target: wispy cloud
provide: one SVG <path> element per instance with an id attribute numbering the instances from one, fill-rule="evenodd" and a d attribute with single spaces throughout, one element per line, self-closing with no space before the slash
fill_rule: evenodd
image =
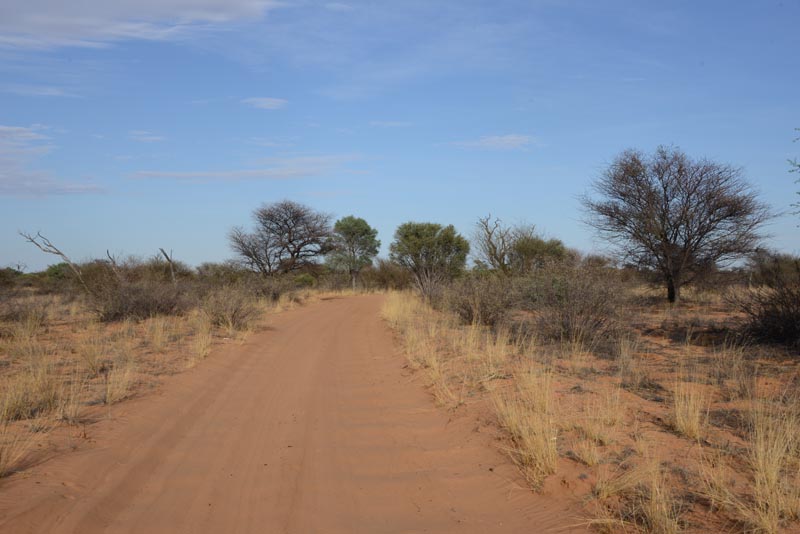
<path id="1" fill-rule="evenodd" d="M 240 100 L 244 104 L 249 105 L 259 109 L 274 110 L 282 108 L 287 105 L 288 101 L 284 99 L 271 97 L 253 97 Z"/>
<path id="2" fill-rule="evenodd" d="M 270 0 L 201 0 L 197 1 L 177 0 L 84 0 L 80 2 L 65 2 L 61 0 L 7 0 L 3 6 L 0 22 L 0 46 L 19 48 L 50 48 L 62 46 L 101 47 L 111 42 L 129 39 L 163 40 L 183 37 L 193 31 L 206 31 L 218 25 L 239 21 L 258 21 L 270 10 L 280 6 L 281 2 Z"/>
<path id="3" fill-rule="evenodd" d="M 500 135 L 485 136 L 475 140 L 451 142 L 450 145 L 462 148 L 469 149 L 498 150 L 520 150 L 528 148 L 536 143 L 537 139 L 529 135 L 515 134 Z"/>
<path id="4" fill-rule="evenodd" d="M 100 192 L 102 188 L 90 183 L 69 183 L 55 179 L 50 172 L 33 167 L 36 159 L 50 152 L 54 147 L 50 142 L 50 137 L 46 135 L 47 127 L 42 125 L 22 126 L 12 126 L 0 125 L 0 196 L 41 196 Z"/>
<path id="5" fill-rule="evenodd" d="M 370 126 L 384 128 L 398 128 L 409 127 L 413 125 L 413 123 L 409 121 L 379 121 L 370 121 Z"/>
<path id="6" fill-rule="evenodd" d="M 41 97 L 76 97 L 78 96 L 59 87 L 49 86 L 21 84 L 0 84 L 0 92 L 24 96 Z"/>
<path id="7" fill-rule="evenodd" d="M 333 11 L 346 12 L 351 11 L 355 8 L 352 5 L 340 2 L 329 2 L 325 4 L 324 3 L 324 7 L 329 10 Z"/>
<path id="8" fill-rule="evenodd" d="M 344 164 L 358 158 L 351 155 L 327 155 L 323 156 L 301 156 L 274 158 L 265 158 L 259 161 L 259 166 L 254 168 L 206 171 L 175 171 L 145 170 L 134 173 L 131 177 L 137 179 L 165 179 L 189 182 L 205 182 L 255 180 L 282 180 L 297 179 L 324 175 L 341 169 Z"/>
<path id="9" fill-rule="evenodd" d="M 133 130 L 129 132 L 129 139 L 139 142 L 149 143 L 166 141 L 166 137 L 158 135 L 146 130 Z"/>

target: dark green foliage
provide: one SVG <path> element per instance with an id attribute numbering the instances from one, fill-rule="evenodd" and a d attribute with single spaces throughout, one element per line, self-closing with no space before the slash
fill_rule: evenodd
<path id="1" fill-rule="evenodd" d="M 411 287 L 413 283 L 412 277 L 410 272 L 393 262 L 383 259 L 378 259 L 374 265 L 364 268 L 361 273 L 361 279 L 363 284 L 367 289 L 380 290 L 402 290 Z"/>
<path id="2" fill-rule="evenodd" d="M 362 269 L 372 264 L 372 260 L 377 254 L 381 243 L 377 238 L 377 230 L 372 228 L 364 219 L 355 217 L 351 215 L 338 220 L 334 226 L 331 241 L 332 250 L 326 257 L 326 261 L 333 269 L 347 272 L 351 277 L 353 289 L 355 289 L 357 277 Z"/>
<path id="3" fill-rule="evenodd" d="M 408 222 L 399 226 L 395 233 L 395 238 L 390 247 L 391 260 L 410 271 L 417 287 L 426 298 L 430 298 L 441 288 L 443 283 L 451 280 L 463 271 L 469 251 L 469 243 L 451 225 L 444 227 L 435 223 L 422 223 Z"/>

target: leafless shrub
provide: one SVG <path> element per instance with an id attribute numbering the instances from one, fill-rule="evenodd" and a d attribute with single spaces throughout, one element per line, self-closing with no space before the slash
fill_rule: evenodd
<path id="1" fill-rule="evenodd" d="M 555 263 L 529 277 L 521 289 L 520 306 L 534 313 L 541 338 L 564 343 L 585 350 L 593 350 L 609 339 L 615 339 L 620 329 L 619 316 L 619 304 L 622 288 L 612 271 L 587 267 L 570 267 Z"/>
<path id="2" fill-rule="evenodd" d="M 234 332 L 245 330 L 252 326 L 258 316 L 259 311 L 252 296 L 241 289 L 232 287 L 211 291 L 203 301 L 202 308 L 213 325 L 224 328 L 231 336 Z"/>
<path id="3" fill-rule="evenodd" d="M 511 283 L 509 278 L 489 273 L 468 275 L 454 281 L 447 290 L 443 292 L 441 305 L 456 313 L 465 323 L 486 325 L 494 328 L 501 325 L 513 310 L 515 304 L 515 297 L 511 290 Z"/>
<path id="4" fill-rule="evenodd" d="M 122 282 L 106 286 L 93 291 L 92 304 L 101 321 L 116 321 L 128 318 L 143 319 L 157 315 L 180 315 L 187 311 L 191 302 L 179 288 L 171 284 L 148 282 Z"/>
<path id="5" fill-rule="evenodd" d="M 756 280 L 761 283 L 759 286 L 730 293 L 728 299 L 742 311 L 748 318 L 747 330 L 752 336 L 763 341 L 781 343 L 800 347 L 800 259 L 776 255 L 769 256 L 756 259 Z"/>

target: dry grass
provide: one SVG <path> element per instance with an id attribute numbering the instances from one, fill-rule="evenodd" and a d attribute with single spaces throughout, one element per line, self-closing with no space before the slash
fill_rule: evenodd
<path id="1" fill-rule="evenodd" d="M 652 476 L 651 472 L 654 466 L 645 463 L 641 465 L 627 468 L 627 469 L 607 467 L 599 471 L 598 477 L 593 489 L 593 495 L 602 502 L 613 498 L 631 495 L 640 485 L 645 484 Z"/>
<path id="2" fill-rule="evenodd" d="M 190 362 L 194 365 L 197 361 L 205 359 L 210 352 L 213 341 L 213 326 L 210 320 L 206 314 L 200 313 L 194 318 L 193 327 L 192 352 Z"/>
<path id="3" fill-rule="evenodd" d="M 88 330 L 87 336 L 80 340 L 75 348 L 75 351 L 84 365 L 90 377 L 95 377 L 105 370 L 109 362 L 110 350 L 109 342 L 98 327 L 95 325 Z"/>
<path id="4" fill-rule="evenodd" d="M 708 417 L 709 401 L 704 389 L 701 385 L 684 381 L 680 377 L 675 380 L 671 419 L 671 423 L 676 432 L 692 440 L 699 440 L 703 437 Z"/>
<path id="5" fill-rule="evenodd" d="M 32 448 L 33 444 L 32 437 L 28 434 L 12 430 L 6 423 L 0 423 L 0 478 L 4 477 L 14 472 L 18 467 L 20 463 Z"/>
<path id="6" fill-rule="evenodd" d="M 6 378 L 0 393 L 0 423 L 24 419 L 29 419 L 42 414 L 51 412 L 58 406 L 60 393 L 60 386 L 58 378 L 54 373 L 52 359 L 47 355 L 40 355 L 30 359 L 19 373 Z"/>
<path id="7" fill-rule="evenodd" d="M 104 386 L 102 393 L 102 402 L 107 405 L 114 404 L 128 397 L 135 380 L 136 374 L 136 369 L 133 360 L 129 358 L 125 358 L 117 360 L 105 375 Z"/>
<path id="8" fill-rule="evenodd" d="M 149 319 L 147 322 L 146 333 L 147 331 L 147 342 L 151 350 L 158 353 L 163 352 L 169 342 L 170 334 L 170 326 L 168 323 L 168 318 L 161 316 L 157 316 Z"/>
<path id="9" fill-rule="evenodd" d="M 640 499 L 640 508 L 643 525 L 646 532 L 654 534 L 678 534 L 682 530 L 679 521 L 679 512 L 677 504 L 665 479 L 663 471 L 658 468 L 652 468 L 650 472 L 650 480 Z"/>
<path id="10" fill-rule="evenodd" d="M 558 438 L 558 430 L 552 408 L 552 372 L 531 368 L 520 374 L 514 390 L 495 393 L 492 398 L 493 404 L 501 426 L 510 433 L 512 444 L 509 451 L 512 458 L 519 467 L 530 484 L 534 487 L 541 487 L 545 477 L 555 472 L 557 466 L 558 456 L 557 442 Z"/>

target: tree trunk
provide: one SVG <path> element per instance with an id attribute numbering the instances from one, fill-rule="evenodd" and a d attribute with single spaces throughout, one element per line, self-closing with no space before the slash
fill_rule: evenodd
<path id="1" fill-rule="evenodd" d="M 675 304 L 679 301 L 680 295 L 680 283 L 676 279 L 672 277 L 667 277 L 667 294 L 668 300 L 671 304 Z"/>
<path id="2" fill-rule="evenodd" d="M 352 289 L 355 293 L 356 288 L 357 274 L 354 270 L 352 273 L 351 271 L 352 283 Z"/>

